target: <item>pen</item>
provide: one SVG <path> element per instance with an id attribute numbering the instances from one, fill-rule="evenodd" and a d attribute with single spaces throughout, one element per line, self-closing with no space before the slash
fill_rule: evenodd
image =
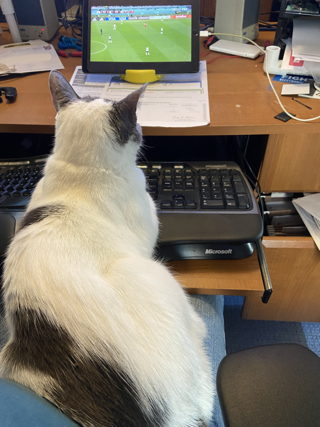
<path id="1" fill-rule="evenodd" d="M 77 57 L 82 57 L 82 52 L 76 51 L 75 52 L 71 52 L 67 53 L 70 55 L 68 56 Z"/>
<path id="2" fill-rule="evenodd" d="M 68 58 L 68 54 L 65 52 L 61 50 L 57 49 L 56 50 L 56 51 L 59 56 Z"/>
<path id="3" fill-rule="evenodd" d="M 295 101 L 309 109 L 312 110 L 312 108 L 311 107 L 306 105 L 307 104 L 304 104 L 296 99 L 294 98 L 291 99 L 294 101 Z"/>

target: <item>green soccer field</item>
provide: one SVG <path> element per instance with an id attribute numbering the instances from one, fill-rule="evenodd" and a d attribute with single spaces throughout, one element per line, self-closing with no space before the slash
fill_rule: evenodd
<path id="1" fill-rule="evenodd" d="M 96 62 L 187 62 L 191 60 L 191 18 L 181 18 L 177 19 L 151 20 L 123 21 L 122 25 L 120 21 L 91 21 L 91 61 Z M 116 23 L 116 29 L 114 29 L 114 23 Z M 150 51 L 147 55 L 147 47 Z M 164 30 L 161 35 L 161 28 Z"/>

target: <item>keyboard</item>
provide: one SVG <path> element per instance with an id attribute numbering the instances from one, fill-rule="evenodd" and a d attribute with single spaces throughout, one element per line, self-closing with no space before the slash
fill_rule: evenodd
<path id="1" fill-rule="evenodd" d="M 263 236 L 263 223 L 255 197 L 246 178 L 237 164 L 233 162 L 194 162 L 172 163 L 168 162 L 152 163 L 145 162 L 138 165 L 145 175 L 147 183 L 147 189 L 157 205 L 161 227 L 156 251 L 158 256 L 168 260 L 193 259 L 212 259 L 245 258 L 253 253 L 255 242 Z M 0 161 L 0 256 L 4 251 L 6 246 L 23 215 L 24 210 L 30 199 L 33 190 L 42 175 L 42 170 L 46 161 L 46 155 L 28 159 Z"/>

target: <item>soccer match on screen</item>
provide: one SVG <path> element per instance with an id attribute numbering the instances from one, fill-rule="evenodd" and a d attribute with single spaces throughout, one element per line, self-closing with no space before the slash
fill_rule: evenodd
<path id="1" fill-rule="evenodd" d="M 90 59 L 94 62 L 186 62 L 191 61 L 191 6 L 187 5 L 149 6 L 96 6 L 91 8 L 91 26 Z"/>

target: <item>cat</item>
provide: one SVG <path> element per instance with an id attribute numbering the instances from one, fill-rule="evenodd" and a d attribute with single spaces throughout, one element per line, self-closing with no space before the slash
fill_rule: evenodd
<path id="1" fill-rule="evenodd" d="M 159 227 L 155 203 L 147 192 L 144 174 L 135 164 L 142 142 L 141 127 L 137 124 L 136 109 L 145 89 L 144 85 L 119 102 L 95 98 L 80 98 L 62 74 L 53 69 L 48 77 L 53 103 L 57 112 L 54 148 L 46 163 L 42 177 L 35 189 L 19 229 L 9 246 L 4 267 L 3 288 L 6 318 L 10 337 L 0 356 L 0 376 L 25 385 L 52 403 L 83 427 L 196 427 L 209 425 L 215 396 L 209 359 L 204 349 L 205 325 L 191 305 L 187 295 L 166 266 L 154 256 Z"/>

